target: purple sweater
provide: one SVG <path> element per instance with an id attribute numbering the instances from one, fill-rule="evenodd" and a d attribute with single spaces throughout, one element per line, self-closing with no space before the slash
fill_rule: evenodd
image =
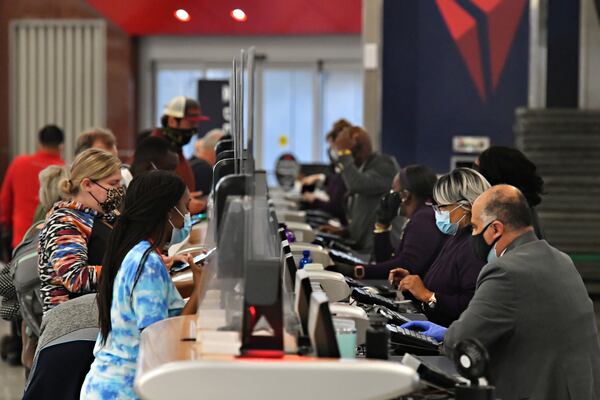
<path id="1" fill-rule="evenodd" d="M 402 238 L 396 251 L 391 248 L 390 233 L 386 232 L 374 235 L 374 255 L 377 263 L 366 267 L 366 279 L 387 279 L 390 270 L 396 268 L 404 268 L 415 274 L 423 277 L 438 255 L 448 236 L 443 234 L 436 226 L 434 212 L 431 207 L 422 204 L 414 213 L 404 229 Z"/>
<path id="2" fill-rule="evenodd" d="M 449 237 L 437 258 L 429 269 L 423 280 L 426 288 L 435 293 L 437 303 L 434 309 L 430 309 L 427 305 L 423 304 L 424 311 L 430 321 L 447 327 L 454 321 L 458 319 L 460 315 L 467 307 L 474 294 L 477 278 L 485 262 L 476 258 L 473 252 L 471 242 L 471 226 L 459 230 L 455 236 Z"/>

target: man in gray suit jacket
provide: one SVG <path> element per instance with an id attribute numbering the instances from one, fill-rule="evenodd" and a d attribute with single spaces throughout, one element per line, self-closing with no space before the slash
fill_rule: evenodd
<path id="1" fill-rule="evenodd" d="M 444 350 L 451 356 L 455 345 L 466 338 L 476 339 L 486 347 L 490 356 L 489 378 L 496 387 L 496 397 L 504 400 L 519 399 L 562 399 L 583 400 L 600 398 L 600 346 L 592 303 L 581 278 L 570 258 L 543 240 L 538 240 L 531 225 L 531 218 L 526 201 L 519 189 L 506 185 L 497 185 L 484 192 L 474 203 L 472 217 L 474 250 L 478 256 L 488 260 L 478 278 L 475 294 L 467 309 L 447 330 L 429 323 L 418 326 L 427 333 L 444 340 Z"/>

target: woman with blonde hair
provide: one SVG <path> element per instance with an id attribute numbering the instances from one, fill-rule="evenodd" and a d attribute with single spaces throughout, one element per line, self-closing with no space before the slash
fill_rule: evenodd
<path id="1" fill-rule="evenodd" d="M 114 222 L 114 213 L 120 204 L 124 191 L 121 183 L 120 160 L 112 154 L 100 149 L 89 149 L 79 154 L 59 184 L 59 190 L 66 200 L 57 202 L 48 216 L 44 227 L 40 233 L 39 259 L 38 266 L 40 274 L 44 313 L 61 303 L 87 293 L 95 292 L 101 268 L 101 262 L 105 246 L 102 242 L 96 254 L 91 254 L 89 246 L 93 231 L 99 225 Z"/>

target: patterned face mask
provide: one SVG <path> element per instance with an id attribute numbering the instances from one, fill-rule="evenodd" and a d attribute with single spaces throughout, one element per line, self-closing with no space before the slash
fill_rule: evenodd
<path id="1" fill-rule="evenodd" d="M 101 202 L 90 192 L 90 193 L 94 198 L 105 213 L 109 213 L 119 208 L 121 204 L 125 194 L 125 189 L 122 185 L 116 188 L 106 188 L 98 183 L 94 181 L 92 182 L 106 191 L 107 195 L 105 200 Z"/>

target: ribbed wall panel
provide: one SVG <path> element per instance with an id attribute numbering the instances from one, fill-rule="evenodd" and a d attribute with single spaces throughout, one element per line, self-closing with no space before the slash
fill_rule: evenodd
<path id="1" fill-rule="evenodd" d="M 546 193 L 538 209 L 540 219 L 545 236 L 551 244 L 573 256 L 576 264 L 588 285 L 589 291 L 600 295 L 600 111 L 555 109 L 541 109 L 535 110 L 521 109 L 517 111 L 515 131 L 518 146 L 537 166 L 539 172 L 544 179 Z"/>
<path id="2" fill-rule="evenodd" d="M 16 20 L 11 23 L 10 36 L 10 74 L 11 108 L 10 108 L 12 156 L 34 152 L 37 144 L 37 133 L 41 127 L 47 124 L 55 124 L 65 129 L 65 158 L 71 161 L 77 136 L 83 130 L 92 126 L 101 126 L 105 124 L 106 92 L 106 30 L 104 20 Z"/>

